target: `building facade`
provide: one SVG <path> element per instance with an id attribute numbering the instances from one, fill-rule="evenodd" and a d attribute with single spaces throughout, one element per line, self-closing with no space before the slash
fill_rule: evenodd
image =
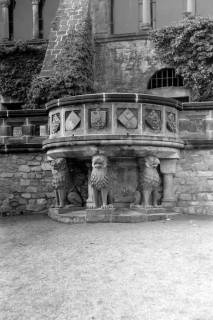
<path id="1" fill-rule="evenodd" d="M 94 55 L 94 62 L 95 88 L 96 92 L 145 94 L 178 99 L 182 104 L 182 109 L 179 113 L 179 123 L 180 137 L 185 143 L 185 147 L 180 152 L 176 170 L 172 173 L 174 177 L 174 192 L 176 196 L 176 206 L 181 213 L 213 213 L 213 146 L 212 142 L 213 130 L 213 102 L 192 103 L 190 90 L 184 88 L 182 78 L 176 75 L 174 69 L 159 62 L 153 45 L 149 39 L 148 34 L 150 29 L 162 27 L 180 20 L 185 16 L 196 15 L 213 16 L 213 8 L 210 0 L 91 0 L 89 4 L 88 0 L 39 0 L 0 0 L 0 35 L 2 43 L 12 44 L 14 40 L 26 40 L 35 44 L 49 39 L 48 46 L 41 73 L 42 78 L 51 76 L 53 60 L 60 54 L 63 38 L 72 28 L 76 28 L 85 20 L 85 12 L 89 10 L 92 20 L 95 50 Z M 42 141 L 49 136 L 47 121 L 48 115 L 46 110 L 10 110 L 10 105 L 2 103 L 2 109 L 0 113 L 1 124 L 0 128 L 1 142 L 0 148 L 2 165 L 0 174 L 2 211 L 17 213 L 28 211 L 40 211 L 49 207 L 53 201 L 54 195 L 51 185 L 52 176 L 49 164 L 46 160 L 46 155 L 42 148 Z"/>

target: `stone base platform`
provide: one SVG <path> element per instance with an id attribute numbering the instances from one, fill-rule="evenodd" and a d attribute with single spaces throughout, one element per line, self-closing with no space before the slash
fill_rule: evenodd
<path id="1" fill-rule="evenodd" d="M 108 209 L 104 210 L 100 209 L 83 209 L 75 208 L 75 210 L 68 208 L 50 208 L 48 214 L 50 218 L 59 222 L 72 224 L 87 223 L 136 223 L 152 221 L 165 220 L 170 220 L 181 214 L 176 212 L 168 211 L 168 208 L 161 208 L 157 212 L 157 208 L 147 209 L 142 208 L 120 209 Z"/>

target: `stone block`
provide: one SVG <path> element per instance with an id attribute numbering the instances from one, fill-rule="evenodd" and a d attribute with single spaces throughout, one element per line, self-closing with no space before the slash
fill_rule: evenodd
<path id="1" fill-rule="evenodd" d="M 21 196 L 26 199 L 30 199 L 31 198 L 31 194 L 29 193 L 22 193 Z"/>
<path id="2" fill-rule="evenodd" d="M 30 172 L 30 169 L 28 165 L 21 165 L 18 170 L 22 172 Z"/>
<path id="3" fill-rule="evenodd" d="M 26 188 L 26 192 L 29 193 L 35 193 L 39 190 L 38 189 L 37 187 L 29 186 Z"/>
<path id="4" fill-rule="evenodd" d="M 86 210 L 87 216 L 87 222 L 91 223 L 104 222 L 112 222 L 112 215 L 115 209 L 88 209 Z"/>
<path id="5" fill-rule="evenodd" d="M 0 173 L 0 177 L 3 178 L 12 178 L 14 175 L 14 173 L 4 172 L 2 173 Z"/>
<path id="6" fill-rule="evenodd" d="M 182 193 L 184 194 L 179 194 L 178 196 L 178 200 L 187 200 L 185 201 L 190 200 L 188 201 L 192 200 L 192 195 L 190 194 Z"/>
<path id="7" fill-rule="evenodd" d="M 29 186 L 30 184 L 30 180 L 28 179 L 21 179 L 20 181 L 20 185 L 23 186 Z"/>

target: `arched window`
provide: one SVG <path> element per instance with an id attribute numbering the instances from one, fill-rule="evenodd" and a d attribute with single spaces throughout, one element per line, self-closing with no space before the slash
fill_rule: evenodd
<path id="1" fill-rule="evenodd" d="M 149 94 L 157 95 L 160 96 L 164 97 L 173 98 L 182 102 L 186 102 L 190 101 L 191 93 L 190 89 L 186 89 L 183 85 L 183 78 L 180 76 L 176 74 L 175 69 L 171 68 L 165 68 L 156 72 L 151 78 L 148 83 L 148 85 L 147 89 L 149 90 Z"/>
<path id="2" fill-rule="evenodd" d="M 165 87 L 179 87 L 183 86 L 183 78 L 175 73 L 175 69 L 171 68 L 164 68 L 154 74 L 149 81 L 148 85 L 148 89 L 153 89 Z"/>

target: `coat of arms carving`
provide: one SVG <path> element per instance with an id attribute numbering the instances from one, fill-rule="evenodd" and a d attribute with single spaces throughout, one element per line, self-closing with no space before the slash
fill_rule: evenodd
<path id="1" fill-rule="evenodd" d="M 150 110 L 146 110 L 145 121 L 146 124 L 151 130 L 156 131 L 160 131 L 162 126 L 161 116 L 161 112 L 159 110 L 155 110 L 154 109 Z"/>
<path id="2" fill-rule="evenodd" d="M 51 133 L 54 134 L 56 134 L 59 130 L 60 132 L 61 122 L 60 115 L 61 114 L 57 113 L 53 115 L 52 118 L 52 128 Z"/>
<path id="3" fill-rule="evenodd" d="M 171 132 L 176 133 L 177 130 L 176 125 L 176 115 L 172 112 L 167 112 L 167 116 L 166 123 L 167 129 Z"/>
<path id="4" fill-rule="evenodd" d="M 105 128 L 106 127 L 107 117 L 107 111 L 98 109 L 91 111 L 91 126 L 93 129 L 100 130 Z"/>

